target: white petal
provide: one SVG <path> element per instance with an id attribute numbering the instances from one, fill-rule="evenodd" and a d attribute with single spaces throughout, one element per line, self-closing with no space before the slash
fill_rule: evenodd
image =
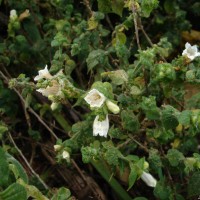
<path id="1" fill-rule="evenodd" d="M 96 89 L 91 89 L 93 90 L 89 91 L 85 98 L 84 98 L 86 102 L 91 106 L 89 107 L 101 107 L 105 101 L 106 99 L 106 97 Z"/>
<path id="2" fill-rule="evenodd" d="M 97 136 L 98 135 L 102 136 L 107 137 L 107 135 L 109 128 L 109 123 L 108 116 L 107 114 L 105 120 L 101 121 L 99 121 L 99 115 L 97 115 L 93 123 L 93 136 Z"/>
<path id="3" fill-rule="evenodd" d="M 35 91 L 41 92 L 39 93 L 42 93 L 42 95 L 48 97 L 50 95 L 58 95 L 60 93 L 61 89 L 58 83 L 56 82 L 58 81 L 53 81 L 53 85 L 52 86 L 48 86 L 45 88 L 41 88 Z"/>
<path id="4" fill-rule="evenodd" d="M 190 46 L 191 47 L 190 43 L 187 42 L 185 45 L 185 47 L 187 50 Z"/>
<path id="5" fill-rule="evenodd" d="M 38 75 L 33 79 L 36 81 L 37 81 L 44 78 L 49 79 L 53 77 L 49 72 L 48 69 L 48 67 L 47 64 L 43 70 L 39 70 L 38 73 Z"/>
<path id="6" fill-rule="evenodd" d="M 150 173 L 147 173 L 143 171 L 142 176 L 141 174 L 141 178 L 148 186 L 152 187 L 156 187 L 157 181 Z"/>
<path id="7" fill-rule="evenodd" d="M 199 54 L 198 50 L 197 45 L 195 45 L 191 46 L 188 42 L 185 44 L 185 48 L 183 52 L 182 51 L 182 55 L 186 56 L 187 57 L 192 61 L 194 59 L 199 56 Z"/>
<path id="8" fill-rule="evenodd" d="M 14 20 L 15 19 L 17 18 L 17 14 L 16 9 L 15 11 L 14 9 L 10 11 L 10 18 Z"/>
<path id="9" fill-rule="evenodd" d="M 69 152 L 68 152 L 64 150 L 62 154 L 63 158 L 65 159 L 69 159 L 70 157 L 70 156 Z"/>

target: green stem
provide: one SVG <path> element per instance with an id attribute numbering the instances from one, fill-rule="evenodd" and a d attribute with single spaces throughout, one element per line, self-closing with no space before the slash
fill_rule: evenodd
<path id="1" fill-rule="evenodd" d="M 93 161 L 91 162 L 92 164 L 100 174 L 108 183 L 116 193 L 120 199 L 121 200 L 132 200 L 132 199 L 124 188 L 120 185 L 116 179 L 112 177 L 112 175 L 106 167 L 104 163 L 105 162 L 99 161 Z"/>

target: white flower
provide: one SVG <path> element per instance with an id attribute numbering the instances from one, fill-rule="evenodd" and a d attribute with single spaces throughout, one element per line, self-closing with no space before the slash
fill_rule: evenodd
<path id="1" fill-rule="evenodd" d="M 68 162 L 70 158 L 70 155 L 68 151 L 64 150 L 62 154 L 63 159 L 66 159 Z"/>
<path id="2" fill-rule="evenodd" d="M 10 11 L 10 19 L 13 20 L 17 19 L 18 15 L 17 17 L 17 13 L 15 9 L 14 9 Z"/>
<path id="3" fill-rule="evenodd" d="M 147 173 L 143 171 L 142 176 L 141 174 L 141 178 L 148 186 L 152 187 L 156 187 L 157 181 L 150 173 Z"/>
<path id="4" fill-rule="evenodd" d="M 106 99 L 106 97 L 96 89 L 93 89 L 89 91 L 85 98 L 84 98 L 86 102 L 90 105 L 91 108 L 96 107 L 101 107 L 105 101 Z"/>
<path id="5" fill-rule="evenodd" d="M 117 114 L 119 113 L 120 109 L 116 104 L 109 100 L 106 100 L 106 104 L 108 108 L 112 113 Z"/>
<path id="6" fill-rule="evenodd" d="M 97 136 L 98 135 L 102 136 L 107 137 L 107 135 L 109 128 L 109 124 L 108 115 L 106 115 L 106 117 L 103 121 L 99 121 L 99 115 L 97 115 L 93 123 L 93 136 Z"/>
<path id="7" fill-rule="evenodd" d="M 49 97 L 51 95 L 59 95 L 59 94 L 61 91 L 60 85 L 57 81 L 53 80 L 51 84 L 54 84 L 51 86 L 47 86 L 46 88 L 42 88 L 35 90 L 37 91 L 41 93 L 42 93 L 43 96 Z"/>
<path id="8" fill-rule="evenodd" d="M 197 45 L 195 45 L 191 46 L 188 42 L 185 44 L 185 49 L 182 54 L 183 55 L 188 57 L 191 61 L 197 57 L 200 56 L 200 53 L 198 52 Z"/>
<path id="9" fill-rule="evenodd" d="M 38 75 L 33 79 L 36 81 L 40 80 L 44 78 L 49 79 L 51 79 L 53 77 L 49 72 L 47 64 L 43 70 L 39 70 L 38 73 Z"/>

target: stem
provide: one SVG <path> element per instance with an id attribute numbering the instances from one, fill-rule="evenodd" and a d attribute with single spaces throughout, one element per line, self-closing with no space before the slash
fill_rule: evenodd
<path id="1" fill-rule="evenodd" d="M 10 139 L 10 140 L 13 144 L 15 148 L 18 152 L 28 167 L 33 175 L 39 180 L 46 190 L 49 190 L 50 189 L 46 184 L 40 177 L 33 169 L 30 165 L 29 163 L 21 151 L 16 144 L 12 137 L 10 133 L 8 131 L 8 135 Z"/>
<path id="2" fill-rule="evenodd" d="M 109 172 L 104 163 L 105 162 L 99 161 L 93 161 L 91 162 L 92 164 L 100 174 L 108 183 L 111 186 L 118 196 L 120 200 L 132 200 L 132 199 L 129 195 L 124 189 L 118 182 L 115 178 L 113 178 L 111 173 Z"/>

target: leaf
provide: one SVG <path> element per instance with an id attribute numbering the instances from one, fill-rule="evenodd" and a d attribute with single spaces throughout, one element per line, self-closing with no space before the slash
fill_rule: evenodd
<path id="1" fill-rule="evenodd" d="M 171 166 L 175 167 L 179 165 L 180 162 L 184 160 L 185 157 L 184 156 L 181 152 L 175 149 L 169 149 L 167 153 L 167 158 L 169 161 Z"/>
<path id="2" fill-rule="evenodd" d="M 121 116 L 123 128 L 133 133 L 137 132 L 140 126 L 137 116 L 135 116 L 135 115 L 132 111 L 128 110 L 128 111 L 123 110 L 121 113 Z"/>
<path id="3" fill-rule="evenodd" d="M 100 75 L 103 77 L 109 77 L 112 81 L 113 84 L 117 85 L 121 85 L 127 82 L 128 81 L 128 77 L 127 73 L 123 70 L 118 70 L 114 71 L 104 72 Z"/>
<path id="4" fill-rule="evenodd" d="M 29 185 L 25 183 L 22 179 L 19 179 L 18 181 L 20 184 L 21 185 L 26 189 L 27 193 L 27 195 L 32 197 L 37 200 L 50 200 L 42 194 L 39 190 L 39 189 L 32 185 Z"/>
<path id="5" fill-rule="evenodd" d="M 8 182 L 9 172 L 9 167 L 6 157 L 6 155 L 3 149 L 0 147 L 0 186 L 6 186 L 7 182 Z"/>
<path id="6" fill-rule="evenodd" d="M 178 117 L 178 119 L 179 123 L 185 126 L 189 125 L 190 123 L 190 121 L 192 113 L 190 110 L 185 110 L 183 111 L 182 111 Z"/>
<path id="7" fill-rule="evenodd" d="M 60 188 L 59 189 L 56 195 L 53 196 L 52 200 L 67 200 L 71 195 L 71 193 L 69 189 L 62 187 Z"/>
<path id="8" fill-rule="evenodd" d="M 152 96 L 147 97 L 149 98 L 146 97 L 142 97 L 142 101 L 140 105 L 142 109 L 143 109 L 145 113 L 147 118 L 150 120 L 156 120 L 160 119 L 160 109 L 157 107 L 156 102 L 156 97 Z"/>
<path id="9" fill-rule="evenodd" d="M 98 24 L 98 23 L 97 19 L 96 21 L 93 15 L 88 21 L 88 29 L 86 30 L 92 30 L 96 28 L 97 28 Z"/>
<path id="10" fill-rule="evenodd" d="M 111 12 L 111 1 L 109 0 L 98 0 L 98 10 L 102 12 L 107 13 Z"/>
<path id="11" fill-rule="evenodd" d="M 172 129 L 177 127 L 179 123 L 177 117 L 176 117 L 174 112 L 173 107 L 169 106 L 167 106 L 166 105 L 165 110 L 162 111 L 162 121 L 163 125 L 166 130 Z"/>
<path id="12" fill-rule="evenodd" d="M 118 157 L 119 153 L 120 154 L 119 150 L 114 147 L 110 147 L 106 152 L 105 154 L 105 158 L 108 163 L 108 164 L 116 166 L 119 164 Z"/>
<path id="13" fill-rule="evenodd" d="M 155 197 L 156 197 L 160 200 L 169 200 L 169 197 L 172 192 L 171 188 L 169 186 L 165 185 L 164 181 L 163 180 L 158 182 L 157 182 L 156 186 L 154 190 L 154 193 Z"/>
<path id="14" fill-rule="evenodd" d="M 99 11 L 106 13 L 114 13 L 120 16 L 122 16 L 122 12 L 124 7 L 124 0 L 98 0 L 98 7 Z"/>
<path id="15" fill-rule="evenodd" d="M 2 192 L 0 194 L 0 199 L 5 200 L 18 200 L 16 199 L 23 200 L 27 200 L 27 193 L 24 187 L 21 185 L 17 183 L 14 183 L 11 185 Z"/>
<path id="16" fill-rule="evenodd" d="M 24 169 L 20 163 L 19 162 L 19 161 L 14 158 L 14 157 L 7 153 L 6 155 L 7 157 L 7 161 L 13 165 L 15 166 L 11 168 L 11 169 L 15 175 L 19 175 L 15 178 L 17 179 L 19 177 L 26 183 L 28 183 L 28 177 Z"/>
<path id="17" fill-rule="evenodd" d="M 131 162 L 130 167 L 131 171 L 130 172 L 128 182 L 129 180 L 129 186 L 127 190 L 130 190 L 131 188 L 134 184 L 138 176 L 134 163 L 133 165 Z"/>
<path id="18" fill-rule="evenodd" d="M 124 0 L 111 0 L 111 4 L 112 10 L 113 13 L 117 14 L 122 17 L 122 14 L 124 6 Z"/>
<path id="19" fill-rule="evenodd" d="M 158 0 L 143 0 L 141 1 L 141 5 L 142 15 L 145 17 L 149 17 L 150 14 L 153 10 L 154 9 L 158 6 L 159 2 Z"/>
<path id="20" fill-rule="evenodd" d="M 192 197 L 200 195 L 200 186 L 199 188 L 200 184 L 200 172 L 198 171 L 199 172 L 195 172 L 191 177 L 189 181 L 187 190 L 189 198 L 190 197 Z"/>
<path id="21" fill-rule="evenodd" d="M 107 64 L 108 60 L 108 58 L 106 56 L 106 52 L 104 50 L 100 49 L 96 50 L 94 50 L 90 52 L 86 60 L 88 67 L 88 71 L 90 71 L 96 66 L 100 64 L 102 65 L 102 66 Z"/>

